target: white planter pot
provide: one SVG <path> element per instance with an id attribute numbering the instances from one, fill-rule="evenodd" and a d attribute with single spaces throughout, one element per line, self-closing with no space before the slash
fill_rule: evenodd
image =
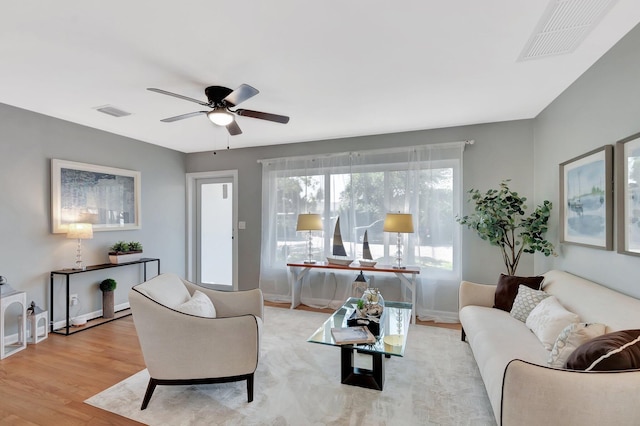
<path id="1" fill-rule="evenodd" d="M 141 252 L 139 253 L 134 253 L 115 255 L 109 255 L 109 260 L 111 264 L 119 264 L 137 261 L 141 259 L 143 253 Z"/>

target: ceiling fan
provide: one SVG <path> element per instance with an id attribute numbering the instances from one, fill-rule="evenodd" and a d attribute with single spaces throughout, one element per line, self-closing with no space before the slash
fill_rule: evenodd
<path id="1" fill-rule="evenodd" d="M 209 111 L 197 111 L 163 119 L 162 122 L 172 122 L 204 114 L 215 124 L 226 127 L 230 135 L 238 135 L 243 133 L 234 118 L 234 114 L 254 118 L 285 124 L 289 122 L 289 117 L 285 116 L 245 109 L 239 109 L 233 110 L 229 107 L 234 107 L 259 93 L 259 91 L 248 84 L 243 84 L 234 90 L 220 86 L 210 86 L 205 89 L 205 94 L 209 102 L 207 102 L 155 88 L 148 88 L 147 90 L 193 102 L 213 109 Z"/>

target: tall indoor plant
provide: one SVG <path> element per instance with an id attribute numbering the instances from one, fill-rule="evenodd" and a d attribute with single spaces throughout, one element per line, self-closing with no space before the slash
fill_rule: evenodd
<path id="1" fill-rule="evenodd" d="M 508 275 L 515 275 L 522 252 L 531 253 L 540 252 L 547 256 L 555 254 L 553 245 L 544 238 L 548 225 L 552 203 L 546 200 L 533 211 L 529 216 L 525 216 L 526 198 L 511 190 L 508 186 L 509 179 L 500 182 L 499 189 L 491 189 L 483 194 L 478 189 L 471 189 L 469 202 L 475 205 L 474 212 L 456 220 L 461 224 L 476 231 L 479 237 L 487 241 L 492 245 L 500 247 Z"/>

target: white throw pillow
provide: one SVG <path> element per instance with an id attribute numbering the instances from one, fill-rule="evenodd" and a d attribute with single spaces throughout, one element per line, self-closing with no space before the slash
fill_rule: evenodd
<path id="1" fill-rule="evenodd" d="M 545 298 L 549 297 L 549 294 L 545 293 L 544 291 L 532 289 L 524 285 L 520 284 L 518 288 L 518 292 L 514 301 L 513 306 L 510 312 L 511 316 L 523 322 L 526 322 L 527 318 L 532 310 Z"/>
<path id="2" fill-rule="evenodd" d="M 541 342 L 547 351 L 552 349 L 556 340 L 565 327 L 573 323 L 577 323 L 581 320 L 578 315 L 568 311 L 563 307 L 555 296 L 550 296 L 541 301 L 530 313 L 526 320 L 526 326 L 531 329 Z"/>
<path id="3" fill-rule="evenodd" d="M 175 307 L 174 309 L 184 313 L 201 317 L 212 318 L 216 318 L 216 310 L 210 298 L 202 292 L 196 289 L 191 299 Z"/>
<path id="4" fill-rule="evenodd" d="M 564 368 L 568 358 L 573 351 L 584 343 L 598 336 L 605 334 L 606 328 L 605 324 L 593 323 L 589 324 L 585 323 L 574 323 L 567 326 L 560 334 L 557 338 L 548 359 L 548 366 L 558 368 Z"/>

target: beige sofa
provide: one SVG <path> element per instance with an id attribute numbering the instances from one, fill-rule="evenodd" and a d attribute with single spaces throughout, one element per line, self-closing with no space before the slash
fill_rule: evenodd
<path id="1" fill-rule="evenodd" d="M 459 294 L 460 319 L 463 329 L 463 340 L 468 340 L 482 377 L 498 424 L 509 426 L 514 425 L 638 425 L 640 421 L 640 370 L 617 372 L 580 372 L 547 367 L 548 352 L 524 323 L 510 316 L 509 312 L 492 308 L 496 286 L 462 281 Z M 555 296 L 566 309 L 579 315 L 582 322 L 605 323 L 607 332 L 640 328 L 640 300 L 619 293 L 587 280 L 565 272 L 553 270 L 544 274 L 543 290 Z"/>

